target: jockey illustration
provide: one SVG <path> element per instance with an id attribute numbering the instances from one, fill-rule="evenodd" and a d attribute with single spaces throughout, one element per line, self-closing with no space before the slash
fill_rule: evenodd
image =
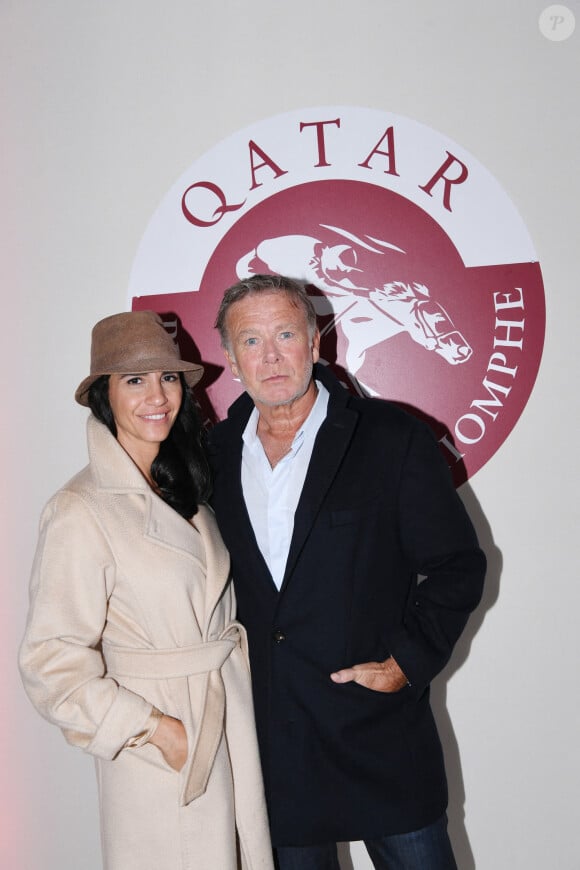
<path id="1" fill-rule="evenodd" d="M 322 329 L 322 336 L 340 325 L 347 343 L 344 363 L 347 370 L 354 376 L 363 366 L 367 350 L 401 332 L 407 332 L 413 340 L 428 350 L 437 353 L 451 365 L 462 364 L 470 358 L 472 349 L 441 305 L 430 298 L 429 289 L 421 283 L 402 279 L 398 274 L 383 276 L 405 260 L 405 251 L 387 242 L 368 236 L 361 238 L 345 230 L 321 224 L 321 230 L 345 240 L 340 244 L 330 244 L 320 239 L 305 235 L 288 235 L 262 240 L 238 261 L 236 268 L 239 279 L 262 272 L 271 272 L 290 275 L 321 290 L 325 296 L 310 294 L 319 316 L 332 315 L 332 320 Z"/>

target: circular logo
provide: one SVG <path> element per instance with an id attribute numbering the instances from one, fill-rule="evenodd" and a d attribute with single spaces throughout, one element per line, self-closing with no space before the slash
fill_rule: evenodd
<path id="1" fill-rule="evenodd" d="M 183 353 L 205 364 L 203 407 L 210 422 L 221 419 L 242 389 L 226 368 L 214 322 L 224 289 L 245 276 L 267 272 L 289 275 L 304 282 L 317 310 L 321 335 L 321 359 L 353 393 L 395 401 L 432 426 L 458 486 L 482 467 L 505 441 L 522 412 L 535 382 L 542 351 L 545 315 L 541 272 L 527 231 L 509 198 L 485 168 L 449 138 L 406 118 L 366 109 L 327 107 L 279 115 L 235 134 L 198 160 L 171 189 L 150 222 L 132 269 L 130 292 L 134 309 L 154 308 L 175 331 Z"/>
<path id="2" fill-rule="evenodd" d="M 564 5 L 558 4 L 554 4 L 544 9 L 540 15 L 538 23 L 541 34 L 551 41 L 563 41 L 569 38 L 574 33 L 575 27 L 575 16 L 571 9 Z"/>

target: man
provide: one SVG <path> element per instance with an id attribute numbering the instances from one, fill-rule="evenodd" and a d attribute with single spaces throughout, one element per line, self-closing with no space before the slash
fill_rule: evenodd
<path id="1" fill-rule="evenodd" d="M 446 829 L 447 790 L 441 748 L 429 704 L 429 682 L 445 665 L 470 613 L 480 599 L 486 562 L 430 429 L 390 403 L 351 396 L 319 361 L 319 338 L 313 306 L 301 286 L 284 277 L 257 275 L 230 288 L 224 295 L 216 323 L 229 365 L 247 391 L 231 406 L 227 420 L 212 429 L 210 450 L 215 474 L 213 505 L 231 557 L 240 618 L 248 630 L 257 726 L 274 845 L 280 870 L 337 870 L 336 842 L 363 839 L 376 869 L 449 870 L 456 867 Z"/>

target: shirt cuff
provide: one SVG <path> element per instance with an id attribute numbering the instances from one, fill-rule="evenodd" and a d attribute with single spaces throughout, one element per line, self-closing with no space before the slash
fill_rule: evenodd
<path id="1" fill-rule="evenodd" d="M 136 735 L 128 739 L 123 748 L 132 748 L 141 746 L 145 744 L 149 741 L 156 731 L 163 714 L 161 711 L 154 707 L 153 707 L 143 730 Z"/>

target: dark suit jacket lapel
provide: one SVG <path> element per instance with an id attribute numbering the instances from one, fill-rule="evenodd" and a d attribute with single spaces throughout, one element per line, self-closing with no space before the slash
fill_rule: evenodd
<path id="1" fill-rule="evenodd" d="M 230 408 L 236 412 L 230 416 L 214 446 L 218 451 L 220 472 L 229 483 L 227 521 L 222 513 L 220 528 L 226 539 L 233 534 L 236 538 L 236 551 L 251 568 L 255 576 L 271 588 L 272 592 L 277 595 L 278 591 L 275 585 L 268 567 L 258 546 L 243 494 L 241 479 L 241 463 L 243 444 L 242 435 L 253 407 L 250 399 L 244 395 Z M 243 402 L 245 397 L 248 402 Z M 228 528 L 223 527 L 227 523 Z"/>
<path id="2" fill-rule="evenodd" d="M 331 394 L 329 404 L 328 415 L 318 433 L 305 482 L 295 515 L 293 533 L 281 592 L 283 592 L 290 579 L 300 553 L 306 541 L 328 491 L 333 481 L 356 428 L 358 416 L 356 412 L 346 407 L 347 392 L 340 387 L 345 396 Z"/>

